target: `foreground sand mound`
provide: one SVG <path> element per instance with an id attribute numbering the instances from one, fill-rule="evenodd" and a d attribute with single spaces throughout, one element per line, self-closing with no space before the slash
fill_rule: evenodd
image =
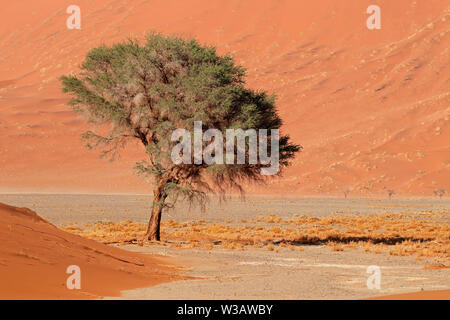
<path id="1" fill-rule="evenodd" d="M 0 203 L 0 299 L 91 299 L 103 296 L 118 296 L 122 290 L 149 286 L 182 278 L 176 274 L 179 269 L 157 257 L 129 252 L 114 247 L 110 247 L 60 230 L 40 217 L 33 211 L 23 208 L 17 208 Z M 70 275 L 65 273 L 69 265 L 78 265 L 81 270 L 81 290 L 69 290 L 66 286 L 67 279 Z"/>
<path id="2" fill-rule="evenodd" d="M 396 295 L 384 296 L 370 299 L 373 300 L 450 300 L 450 290 L 439 290 L 437 291 L 425 291 L 409 293 L 402 294 Z"/>

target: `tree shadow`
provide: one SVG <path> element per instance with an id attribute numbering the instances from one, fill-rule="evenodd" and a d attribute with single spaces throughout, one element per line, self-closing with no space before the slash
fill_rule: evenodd
<path id="1" fill-rule="evenodd" d="M 353 242 L 366 242 L 374 244 L 378 244 L 393 245 L 407 241 L 418 243 L 425 242 L 433 241 L 433 238 L 426 238 L 404 237 L 378 237 L 356 236 L 330 236 L 325 238 L 313 237 L 304 237 L 299 239 L 291 240 L 279 239 L 281 240 L 272 241 L 269 243 L 276 244 L 284 243 L 294 245 L 323 245 L 331 242 L 335 243 L 346 244 Z"/>

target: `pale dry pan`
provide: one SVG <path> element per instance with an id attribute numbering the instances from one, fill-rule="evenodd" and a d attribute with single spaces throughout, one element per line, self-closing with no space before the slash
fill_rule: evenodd
<path id="1" fill-rule="evenodd" d="M 418 292 L 421 294 L 399 297 L 404 299 L 427 298 L 426 292 L 443 291 L 430 296 L 436 299 L 450 299 L 450 269 L 424 270 L 425 263 L 410 257 L 394 257 L 387 254 L 366 254 L 357 250 L 349 250 L 342 252 L 334 252 L 325 246 L 308 247 L 302 252 L 282 248 L 277 252 L 264 249 L 251 249 L 244 251 L 237 251 L 222 249 L 207 251 L 199 249 L 180 249 L 158 246 L 144 247 L 126 246 L 127 250 L 165 255 L 182 262 L 189 271 L 188 274 L 197 278 L 193 280 L 178 281 L 141 289 L 124 291 L 120 299 L 152 299 L 156 297 L 163 299 L 250 299 L 254 300 L 265 299 L 362 299 L 406 293 Z M 368 290 L 367 280 L 370 275 L 366 272 L 369 265 L 381 266 L 381 290 Z"/>
<path id="2" fill-rule="evenodd" d="M 266 245 L 258 249 L 251 246 L 224 246 L 218 244 L 208 248 L 201 243 L 198 247 L 193 246 L 196 242 L 171 239 L 168 232 L 165 245 L 137 246 L 124 246 L 123 249 L 167 257 L 165 264 L 176 262 L 182 265 L 186 271 L 182 276 L 193 276 L 197 279 L 187 281 L 183 280 L 136 290 L 122 292 L 122 298 L 157 299 L 211 299 L 215 298 L 282 299 L 357 299 L 402 293 L 441 290 L 448 290 L 450 286 L 450 269 L 435 264 L 435 257 L 422 257 L 420 261 L 413 255 L 391 255 L 389 249 L 365 251 L 357 246 L 339 244 L 339 251 L 330 245 L 306 245 L 284 246 L 280 244 Z M 107 221 L 116 219 L 121 220 L 127 216 L 136 217 L 142 222 L 147 218 L 147 209 L 141 208 L 144 202 L 141 196 L 72 196 L 4 195 L 0 199 L 11 201 L 16 205 L 28 204 L 40 209 L 46 219 L 60 223 L 71 221 L 85 221 L 76 225 L 83 228 L 84 223 L 95 223 L 101 217 L 101 231 L 109 233 L 105 239 L 119 235 L 127 228 L 131 232 L 140 223 L 116 224 Z M 258 214 L 247 216 L 247 225 L 264 225 L 269 230 L 274 227 L 290 227 L 282 222 L 294 218 L 292 211 L 299 210 L 293 202 L 290 207 L 283 201 L 261 202 L 260 198 L 255 203 L 234 201 L 230 207 L 226 207 L 227 215 L 214 210 L 202 218 L 217 219 L 214 223 L 227 225 L 233 229 L 245 224 L 235 218 L 245 216 L 246 208 L 251 212 L 254 204 L 258 204 L 259 214 L 263 216 L 263 221 L 257 221 Z M 308 216 L 325 221 L 333 216 L 333 205 L 322 199 L 309 209 Z M 368 276 L 365 269 L 371 265 L 379 265 L 382 272 L 381 291 L 368 290 L 366 283 Z M 419 219 L 437 219 L 439 214 L 432 214 L 434 205 L 414 202 L 403 203 L 402 211 L 405 207 L 414 208 Z M 379 202 L 361 201 L 354 204 L 355 208 L 366 208 L 367 213 L 353 212 L 354 218 L 375 214 L 371 210 L 384 211 Z M 177 215 L 186 219 L 192 214 L 197 221 L 185 220 L 186 227 L 179 230 L 200 228 L 200 235 L 209 225 L 198 223 L 200 219 L 185 207 Z M 119 280 L 124 277 L 120 272 L 118 280 L 115 273 L 110 275 L 115 280 L 107 279 L 108 283 L 118 285 L 114 290 L 115 294 L 128 287 Z M 34 250 L 35 254 L 24 252 L 54 262 L 59 259 Z M 67 276 L 61 269 L 58 284 L 62 286 Z M 272 212 L 284 212 L 283 218 L 268 214 Z M 437 211 L 447 210 L 441 201 Z M 144 282 L 127 288 L 147 286 Z M 233 233 L 212 236 L 233 237 Z M 111 297 L 111 293 L 97 293 L 97 295 Z M 311 200 L 289 200 L 299 202 L 311 203 Z M 192 234 L 188 232 L 185 240 L 192 240 Z M 24 238 L 36 243 L 35 236 Z M 33 260 L 39 267 L 47 264 Z M 25 264 L 32 258 L 22 257 Z M 167 221 L 163 228 L 175 223 Z M 212 207 L 219 208 L 219 204 L 213 202 Z M 230 216 L 234 222 L 226 223 Z M 114 208 L 108 208 L 114 202 Z M 69 235 L 77 240 L 81 238 Z M 16 263 L 23 261 L 17 258 Z M 306 214 L 305 205 L 302 210 Z"/>

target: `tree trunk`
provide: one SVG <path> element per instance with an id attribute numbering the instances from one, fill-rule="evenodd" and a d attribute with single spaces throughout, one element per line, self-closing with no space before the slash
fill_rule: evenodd
<path id="1" fill-rule="evenodd" d="M 164 185 L 160 184 L 154 191 L 153 203 L 151 216 L 149 221 L 147 231 L 145 237 L 145 239 L 152 241 L 160 241 L 160 226 L 161 216 L 164 205 L 165 199 L 167 198 L 167 194 L 164 191 Z"/>

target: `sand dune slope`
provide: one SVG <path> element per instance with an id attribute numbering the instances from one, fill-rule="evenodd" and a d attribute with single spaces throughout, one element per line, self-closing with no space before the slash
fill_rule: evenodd
<path id="1" fill-rule="evenodd" d="M 450 290 L 440 290 L 438 291 L 426 291 L 410 293 L 397 295 L 386 296 L 374 298 L 371 300 L 450 300 Z"/>
<path id="2" fill-rule="evenodd" d="M 159 258 L 154 256 L 132 253 L 117 248 L 111 247 L 64 232 L 51 225 L 29 209 L 13 207 L 0 203 L 0 299 L 92 299 L 104 296 L 118 296 L 122 290 L 149 286 L 181 278 L 177 275 L 178 269 Z M 66 281 L 69 276 L 66 272 L 68 265 L 78 265 L 81 270 L 81 290 L 67 290 Z"/>
<path id="3" fill-rule="evenodd" d="M 394 189 L 397 194 L 432 195 L 436 188 L 450 189 L 450 8 L 448 0 L 413 1 L 365 0 L 361 1 L 237 0 L 228 1 L 192 0 L 186 1 L 78 0 L 82 15 L 82 30 L 66 29 L 67 7 L 72 1 L 29 0 L 3 3 L 0 13 L 0 155 L 0 189 L 23 191 L 147 191 L 147 186 L 130 172 L 133 165 L 143 154 L 132 144 L 120 162 L 110 164 L 84 149 L 79 137 L 86 125 L 65 104 L 68 98 L 61 94 L 58 77 L 65 73 L 75 71 L 89 48 L 122 40 L 129 36 L 140 37 L 149 30 L 195 37 L 203 43 L 217 46 L 220 53 L 233 53 L 238 62 L 248 69 L 248 82 L 251 87 L 277 94 L 279 110 L 284 122 L 283 130 L 304 147 L 304 151 L 294 162 L 283 178 L 274 181 L 269 190 L 302 194 L 342 194 L 343 189 L 350 189 L 353 195 L 386 193 L 386 189 Z M 368 30 L 366 26 L 366 7 L 375 3 L 381 7 L 382 30 Z M 262 191 L 250 188 L 250 192 Z"/>

